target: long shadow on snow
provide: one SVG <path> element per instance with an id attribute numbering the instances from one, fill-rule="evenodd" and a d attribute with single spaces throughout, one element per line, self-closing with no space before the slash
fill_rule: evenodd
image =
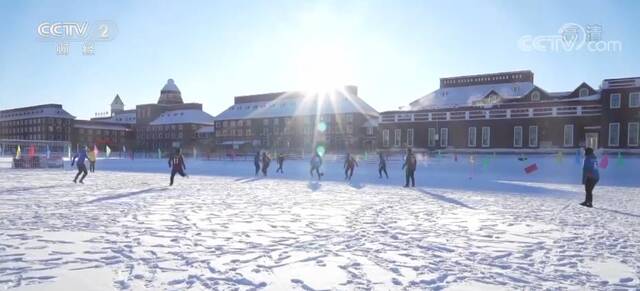
<path id="1" fill-rule="evenodd" d="M 618 214 L 629 216 L 633 217 L 640 218 L 640 215 L 626 212 L 621 211 L 612 209 L 605 208 L 599 207 L 594 207 L 597 209 L 606 211 Z"/>
<path id="2" fill-rule="evenodd" d="M 9 188 L 2 191 L 11 192 L 25 192 L 34 190 L 47 189 L 62 187 L 62 185 L 50 185 L 46 186 L 28 187 L 19 187 Z"/>
<path id="3" fill-rule="evenodd" d="M 449 203 L 460 206 L 466 208 L 475 210 L 476 209 L 472 207 L 459 200 L 445 196 L 440 194 L 429 192 L 423 189 L 417 188 L 416 189 L 416 190 L 424 194 L 428 195 L 434 199 Z"/>
<path id="4" fill-rule="evenodd" d="M 118 199 L 125 198 L 142 194 L 156 191 L 164 191 L 168 189 L 166 188 L 156 187 L 154 188 L 150 188 L 137 191 L 129 192 L 122 193 L 103 197 L 97 198 L 86 202 L 86 204 L 88 204 Z"/>
<path id="5" fill-rule="evenodd" d="M 319 190 L 320 189 L 322 185 L 317 181 L 313 181 L 315 182 L 309 182 L 308 184 L 308 188 L 312 191 L 314 192 Z"/>

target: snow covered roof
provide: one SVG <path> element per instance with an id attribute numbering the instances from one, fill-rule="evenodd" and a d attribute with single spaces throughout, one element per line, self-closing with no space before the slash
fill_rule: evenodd
<path id="1" fill-rule="evenodd" d="M 268 118 L 294 116 L 301 116 L 331 114 L 362 113 L 363 114 L 377 117 L 379 113 L 359 97 L 352 94 L 337 94 L 330 98 L 321 98 L 317 96 L 306 96 L 300 93 L 285 92 L 280 93 L 281 97 L 274 100 L 236 103 L 223 112 L 216 116 L 216 120 L 229 120 L 255 118 Z"/>
<path id="2" fill-rule="evenodd" d="M 205 124 L 209 125 L 214 123 L 214 117 L 205 112 L 201 110 L 191 109 L 186 109 L 184 110 L 178 110 L 168 111 L 163 113 L 157 118 L 150 123 L 150 125 L 182 124 L 186 124 L 190 123 L 195 124 Z"/>
<path id="3" fill-rule="evenodd" d="M 164 86 L 161 91 L 180 91 L 176 85 L 175 84 L 174 80 L 170 78 L 171 79 L 168 79 L 166 84 Z"/>
<path id="4" fill-rule="evenodd" d="M 23 119 L 38 118 L 48 117 L 57 118 L 75 119 L 75 116 L 70 114 L 62 108 L 62 105 L 56 104 L 47 104 L 41 105 L 28 107 L 18 108 L 0 111 L 0 121 L 17 120 Z"/>
<path id="5" fill-rule="evenodd" d="M 204 126 L 202 127 L 195 132 L 199 133 L 214 133 L 215 131 L 215 130 L 214 126 Z"/>
<path id="6" fill-rule="evenodd" d="M 530 91 L 536 86 L 531 82 L 514 82 L 512 83 L 484 84 L 478 85 L 440 88 L 424 96 L 410 104 L 412 109 L 432 108 L 443 107 L 471 105 L 475 101 L 482 99 L 491 91 L 495 92 L 505 99 L 522 97 Z"/>
<path id="7" fill-rule="evenodd" d="M 119 130 L 126 131 L 130 130 L 127 126 L 123 125 L 113 124 L 109 124 L 92 122 L 88 121 L 89 122 L 78 122 L 74 123 L 73 127 L 76 128 L 90 129 L 94 129 Z"/>
<path id="8" fill-rule="evenodd" d="M 116 123 L 127 124 L 135 124 L 136 122 L 136 111 L 134 110 L 127 110 L 129 111 L 125 111 L 117 113 L 112 116 L 104 118 L 94 118 L 91 120 L 98 120 L 104 122 Z"/>
<path id="9" fill-rule="evenodd" d="M 124 104 L 119 95 L 117 94 L 111 104 L 112 105 L 124 105 Z"/>

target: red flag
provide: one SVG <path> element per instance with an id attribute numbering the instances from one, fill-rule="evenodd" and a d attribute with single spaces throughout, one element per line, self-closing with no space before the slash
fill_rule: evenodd
<path id="1" fill-rule="evenodd" d="M 608 155 L 605 154 L 601 160 L 599 164 L 599 167 L 603 169 L 606 169 L 608 166 L 609 160 Z"/>
<path id="2" fill-rule="evenodd" d="M 35 145 L 32 144 L 29 148 L 28 153 L 28 154 L 30 157 L 34 157 L 36 154 L 36 150 Z"/>
<path id="3" fill-rule="evenodd" d="M 538 170 L 537 164 L 535 163 L 530 165 L 525 168 L 524 169 L 527 174 L 529 174 L 533 172 Z"/>

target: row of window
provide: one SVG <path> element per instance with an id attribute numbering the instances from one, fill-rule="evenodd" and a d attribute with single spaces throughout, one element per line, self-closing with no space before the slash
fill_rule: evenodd
<path id="1" fill-rule="evenodd" d="M 628 107 L 631 108 L 639 108 L 640 106 L 640 92 L 634 92 L 629 94 Z M 610 108 L 614 109 L 621 108 L 621 94 L 619 93 L 613 93 L 611 94 L 610 95 Z"/>
<path id="2" fill-rule="evenodd" d="M 55 124 L 60 125 L 64 124 L 67 125 L 71 122 L 69 120 L 58 118 L 49 119 L 49 122 L 47 118 L 28 118 L 30 119 L 15 120 L 0 122 L 0 125 L 3 127 L 29 126 L 33 125 L 37 125 L 45 123 L 52 123 Z"/>
<path id="3" fill-rule="evenodd" d="M 78 132 L 79 132 L 80 135 L 88 134 L 89 135 L 94 135 L 112 136 L 110 135 L 116 136 L 118 135 L 123 136 L 125 135 L 125 131 L 107 130 L 95 129 L 89 129 L 79 128 Z"/>
<path id="4" fill-rule="evenodd" d="M 54 132 L 54 130 L 58 132 L 62 132 L 63 128 L 59 126 L 55 127 L 50 125 L 51 126 L 39 126 L 21 127 L 3 128 L 0 130 L 0 134 L 4 135 L 9 134 L 31 133 L 38 133 L 45 132 L 48 128 L 48 132 Z"/>
<path id="5" fill-rule="evenodd" d="M 230 127 L 250 127 L 252 123 L 251 119 L 247 119 L 243 120 L 227 120 L 220 122 L 216 122 L 216 127 L 220 128 L 221 127 L 225 128 Z M 285 118 L 262 119 L 262 124 L 266 126 L 271 124 L 276 126 L 281 124 L 289 125 L 291 121 L 290 116 Z M 326 122 L 331 122 L 338 119 L 334 119 L 329 115 L 325 116 L 323 115 L 319 117 L 319 121 Z M 303 119 L 305 124 L 309 124 L 313 123 L 315 116 L 307 116 Z M 353 123 L 353 114 L 346 114 L 345 119 L 347 123 Z"/>
<path id="6" fill-rule="evenodd" d="M 639 140 L 640 132 L 640 122 L 631 122 L 627 124 L 627 146 L 639 146 L 640 142 Z M 612 147 L 620 146 L 620 139 L 621 123 L 610 123 L 608 127 L 608 145 Z"/>

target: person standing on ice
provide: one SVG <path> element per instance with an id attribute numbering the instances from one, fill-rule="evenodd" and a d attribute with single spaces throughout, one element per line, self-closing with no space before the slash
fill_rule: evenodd
<path id="1" fill-rule="evenodd" d="M 88 174 L 87 169 L 85 163 L 85 159 L 87 159 L 87 153 L 85 148 L 81 148 L 77 153 L 75 153 L 73 157 L 71 163 L 72 168 L 76 162 L 76 158 L 77 160 L 77 167 L 78 171 L 73 181 L 75 183 L 79 182 L 78 181 L 78 177 L 82 174 L 83 174 L 79 181 L 82 185 L 84 179 L 87 175 Z"/>
<path id="2" fill-rule="evenodd" d="M 409 183 L 411 180 L 411 187 L 415 187 L 415 179 L 414 175 L 415 173 L 417 163 L 415 155 L 413 153 L 411 148 L 408 148 L 404 163 L 402 167 L 403 170 L 405 170 L 405 174 L 406 182 L 404 187 L 409 187 Z"/>
<path id="3" fill-rule="evenodd" d="M 261 158 L 260 151 L 258 151 L 254 157 L 255 177 L 256 175 L 257 177 L 260 170 L 260 162 Z"/>
<path id="4" fill-rule="evenodd" d="M 383 171 L 387 179 L 389 178 L 388 175 L 387 171 L 386 160 L 382 152 L 379 152 L 379 177 L 381 180 Z"/>
<path id="5" fill-rule="evenodd" d="M 353 176 L 354 168 L 358 166 L 358 164 L 355 158 L 349 153 L 347 153 L 346 159 L 344 164 L 345 174 L 345 180 L 349 180 L 350 181 L 352 177 Z"/>
<path id="6" fill-rule="evenodd" d="M 582 174 L 582 182 L 585 186 L 585 201 L 579 204 L 588 207 L 593 207 L 592 204 L 593 197 L 592 196 L 592 192 L 595 186 L 599 180 L 599 174 L 597 157 L 596 157 L 592 148 L 586 148 Z"/>
<path id="7" fill-rule="evenodd" d="M 316 152 L 312 158 L 310 162 L 310 174 L 312 178 L 313 176 L 314 169 L 316 171 L 318 178 L 319 181 L 324 174 L 320 172 L 320 166 L 321 168 L 323 162 L 321 156 Z"/>
<path id="8" fill-rule="evenodd" d="M 267 176 L 268 167 L 269 167 L 271 159 L 267 152 L 265 150 L 262 155 L 262 172 L 263 176 Z"/>
<path id="9" fill-rule="evenodd" d="M 176 148 L 175 153 L 171 155 L 168 162 L 169 166 L 171 169 L 170 182 L 170 186 L 174 185 L 173 184 L 175 175 L 178 174 L 183 177 L 187 176 L 184 171 L 185 169 L 186 171 L 186 165 L 184 161 L 183 155 L 181 154 L 181 150 L 178 148 Z"/>
<path id="10" fill-rule="evenodd" d="M 282 153 L 280 153 L 277 158 L 277 161 L 278 167 L 276 171 L 277 174 L 279 172 L 283 174 L 283 164 L 285 159 L 285 155 Z"/>
<path id="11" fill-rule="evenodd" d="M 95 151 L 90 151 L 87 153 L 87 157 L 89 161 L 89 171 L 92 173 L 94 173 L 95 169 L 96 159 L 96 155 Z"/>

